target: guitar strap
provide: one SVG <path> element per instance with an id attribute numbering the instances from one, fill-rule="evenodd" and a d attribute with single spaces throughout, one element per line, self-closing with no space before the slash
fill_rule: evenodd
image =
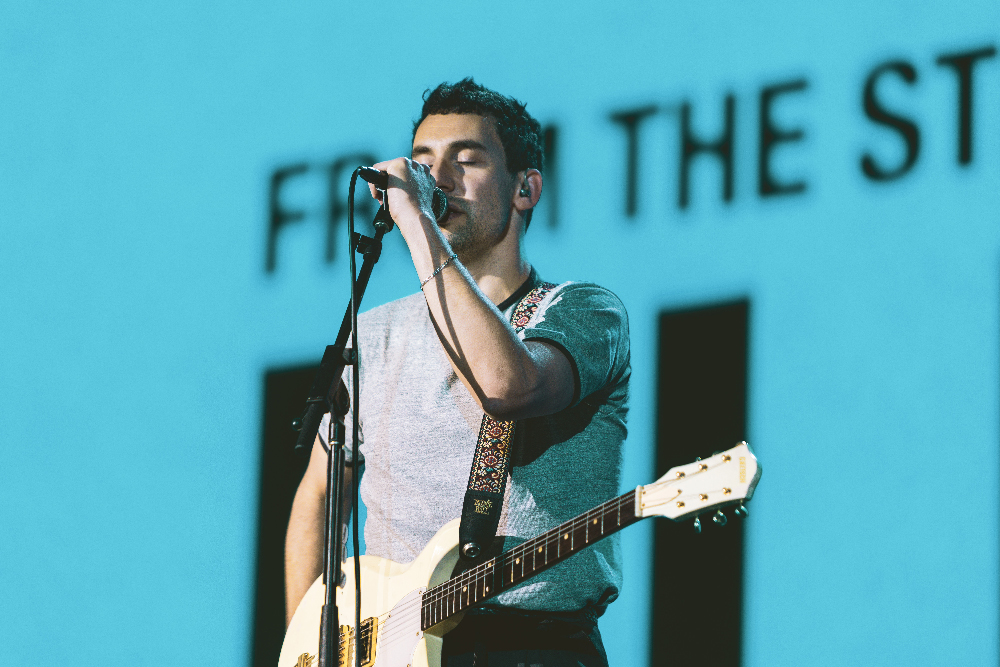
<path id="1" fill-rule="evenodd" d="M 475 561 L 494 541 L 499 522 L 510 465 L 510 450 L 516 425 L 516 421 L 498 421 L 484 413 L 477 442 L 464 501 L 459 533 L 461 557 L 467 561 Z M 539 283 L 524 296 L 513 310 L 511 317 L 511 324 L 516 333 L 520 333 L 529 323 L 544 297 L 557 286 L 552 283 Z"/>

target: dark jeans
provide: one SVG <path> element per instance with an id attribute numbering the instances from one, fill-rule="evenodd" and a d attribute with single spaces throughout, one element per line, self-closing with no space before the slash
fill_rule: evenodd
<path id="1" fill-rule="evenodd" d="M 608 667 L 607 659 L 596 621 L 586 614 L 529 612 L 518 613 L 503 612 L 466 616 L 457 628 L 445 635 L 442 653 L 442 667 Z"/>

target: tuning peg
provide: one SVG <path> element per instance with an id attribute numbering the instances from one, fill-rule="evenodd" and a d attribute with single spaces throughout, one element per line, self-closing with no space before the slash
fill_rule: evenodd
<path id="1" fill-rule="evenodd" d="M 720 526 L 725 526 L 727 522 L 727 518 L 725 514 L 721 510 L 717 510 L 713 517 L 713 522 Z"/>
<path id="2" fill-rule="evenodd" d="M 735 508 L 734 513 L 737 516 L 741 518 L 746 518 L 749 513 L 747 508 L 741 503 L 738 507 Z"/>
<path id="3" fill-rule="evenodd" d="M 702 532 L 702 525 L 700 520 L 700 516 L 696 516 L 693 523 L 693 527 L 695 532 L 699 534 Z"/>

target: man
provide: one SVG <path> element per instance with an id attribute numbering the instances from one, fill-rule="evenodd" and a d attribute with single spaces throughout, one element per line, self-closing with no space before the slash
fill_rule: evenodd
<path id="1" fill-rule="evenodd" d="M 412 155 L 373 165 L 389 174 L 388 206 L 409 248 L 422 293 L 371 310 L 359 319 L 361 453 L 366 467 L 360 490 L 368 511 L 365 528 L 366 552 L 399 562 L 410 562 L 443 524 L 460 515 L 483 412 L 498 420 L 518 420 L 499 534 L 510 548 L 618 494 L 630 366 L 625 309 L 613 294 L 591 283 L 562 283 L 545 296 L 520 337 L 510 325 L 510 311 L 540 280 L 522 254 L 523 236 L 542 191 L 540 127 L 520 103 L 466 80 L 427 92 L 420 120 L 415 124 Z M 449 666 L 480 664 L 607 665 L 595 620 L 617 595 L 621 582 L 618 539 L 610 537 L 474 610 L 445 638 L 444 661 Z M 286 578 L 289 615 L 321 570 L 323 506 L 326 462 L 324 425 L 293 505 L 286 547 Z M 448 214 L 438 223 L 431 210 L 435 184 L 448 195 Z"/>

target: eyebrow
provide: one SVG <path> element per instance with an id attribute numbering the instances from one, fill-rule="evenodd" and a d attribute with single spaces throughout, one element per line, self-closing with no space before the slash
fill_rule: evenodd
<path id="1" fill-rule="evenodd" d="M 448 144 L 446 148 L 450 151 L 458 151 L 466 149 L 472 149 L 488 151 L 487 146 L 475 140 L 458 140 Z M 414 146 L 410 156 L 431 154 L 432 152 L 430 147 L 424 145 Z"/>

